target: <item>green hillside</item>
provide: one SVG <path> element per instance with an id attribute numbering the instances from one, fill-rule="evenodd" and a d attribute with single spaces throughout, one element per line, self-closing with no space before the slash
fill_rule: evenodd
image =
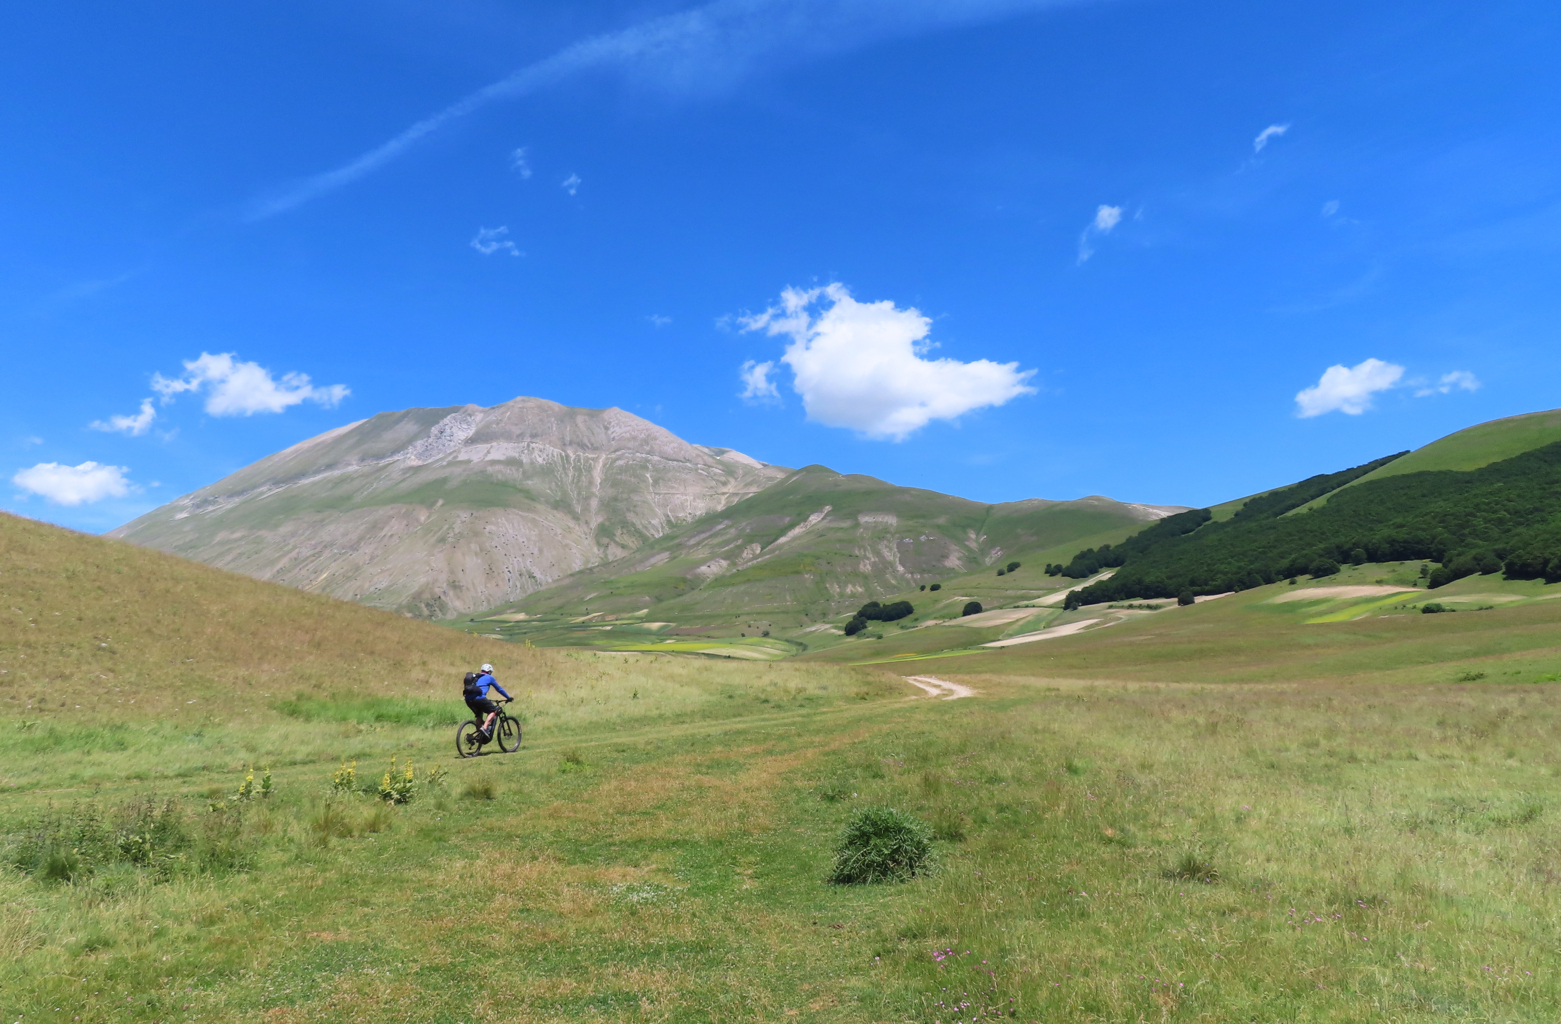
<path id="1" fill-rule="evenodd" d="M 1502 418 L 1466 428 L 1408 453 L 1401 458 L 1361 478 L 1356 484 L 1412 473 L 1443 470 L 1458 471 L 1473 470 L 1561 440 L 1561 409 Z M 1324 496 L 1301 508 L 1305 510 L 1327 502 L 1330 496 Z"/>
<path id="2" fill-rule="evenodd" d="M 990 505 L 812 466 L 798 471 L 764 491 L 654 540 L 627 557 L 588 569 L 511 605 L 454 623 L 462 628 L 535 643 L 678 650 L 697 643 L 703 651 L 752 658 L 780 657 L 838 642 L 840 617 L 869 600 L 911 599 L 919 610 L 903 627 L 951 615 L 952 594 L 976 590 L 1002 605 L 1037 599 L 1057 591 L 1062 584 L 1043 575 L 1042 565 L 1085 542 L 1107 543 L 1127 537 L 1142 523 L 1169 511 L 1093 497 L 1067 502 L 1036 500 Z M 996 570 L 1018 560 L 1026 569 L 997 577 Z M 733 651 L 712 651 L 711 640 L 737 642 Z M 937 583 L 941 592 L 923 591 Z"/>
<path id="3" fill-rule="evenodd" d="M 1209 522 L 1194 532 L 1160 538 L 1148 531 L 1106 553 L 1081 552 L 1076 560 L 1086 563 L 1075 575 L 1109 565 L 1122 567 L 1108 580 L 1092 584 L 1068 599 L 1081 604 L 1246 590 L 1285 578 L 1330 576 L 1342 565 L 1419 559 L 1442 563 L 1428 572 L 1432 588 L 1469 576 L 1504 571 L 1507 578 L 1561 581 L 1561 441 L 1470 470 L 1426 470 L 1383 477 L 1369 474 L 1331 491 L 1328 502 L 1296 515 L 1287 512 L 1328 484 L 1347 480 L 1367 467 L 1308 481 L 1255 500 L 1226 522 Z"/>

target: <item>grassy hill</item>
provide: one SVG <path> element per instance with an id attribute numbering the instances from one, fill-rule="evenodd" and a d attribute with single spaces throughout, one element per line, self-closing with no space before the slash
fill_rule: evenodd
<path id="1" fill-rule="evenodd" d="M 1404 474 L 1432 471 L 1470 471 L 1561 441 L 1561 410 L 1552 410 L 1503 418 L 1466 428 L 1415 450 L 1346 486 L 1353 486 Z M 1332 495 L 1324 495 L 1300 509 L 1309 510 L 1327 502 Z"/>
<path id="2" fill-rule="evenodd" d="M 1121 540 L 1147 521 L 1172 511 L 1093 497 L 1068 502 L 1036 500 L 990 505 L 812 466 L 802 469 L 762 492 L 650 542 L 630 556 L 583 571 L 525 599 L 455 624 L 470 630 L 539 643 L 626 649 L 681 643 L 711 650 L 710 641 L 743 641 L 725 653 L 754 657 L 782 656 L 834 642 L 840 617 L 870 599 L 913 598 L 919 614 L 905 625 L 947 615 L 952 593 L 974 589 L 1004 603 L 1040 598 L 1060 588 L 1040 571 L 1045 562 L 1085 543 Z M 997 578 L 995 570 L 1017 560 L 1028 569 Z M 935 583 L 946 588 L 940 595 L 922 591 Z"/>
<path id="3" fill-rule="evenodd" d="M 1138 611 L 1114 627 L 914 665 L 976 688 L 972 699 L 932 700 L 888 671 L 801 660 L 762 664 L 509 646 L 8 516 L 0 526 L 0 756 L 0 1008 L 22 1021 L 300 1021 L 711 1020 L 735 1016 L 826 1021 L 1097 1020 L 1551 1020 L 1561 981 L 1550 967 L 1561 910 L 1550 853 L 1561 844 L 1561 785 L 1554 767 L 1561 608 L 1540 583 L 1452 583 L 1468 611 L 1430 616 L 1313 584 L 1280 584 L 1184 608 Z M 884 804 L 915 814 L 933 828 L 936 870 L 901 885 L 827 885 L 835 838 L 859 808 Z M 483 657 L 495 661 L 527 719 L 526 743 L 516 755 L 454 760 L 449 725 L 454 672 Z M 410 803 L 385 803 L 375 795 L 392 756 L 415 767 Z M 1347 569 L 1352 587 L 1419 579 L 1408 565 Z M 238 799 L 250 765 L 270 762 L 271 796 Z M 999 577 L 984 571 L 955 578 L 959 590 Z M 1394 604 L 1426 600 L 1424 588 L 1403 587 Z M 344 789 L 342 759 L 357 759 L 356 778 Z"/>

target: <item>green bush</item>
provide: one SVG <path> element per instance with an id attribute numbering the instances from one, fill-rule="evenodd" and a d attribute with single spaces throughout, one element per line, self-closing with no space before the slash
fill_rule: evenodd
<path id="1" fill-rule="evenodd" d="M 1021 567 L 1021 563 L 1017 561 L 1011 561 L 1005 566 L 1007 573 L 1012 573 Z"/>
<path id="2" fill-rule="evenodd" d="M 1430 614 L 1441 613 L 1449 610 L 1442 604 L 1438 602 L 1428 602 L 1421 607 L 1422 614 Z"/>
<path id="3" fill-rule="evenodd" d="M 961 613 L 962 617 L 981 613 L 983 608 L 980 602 L 976 601 L 970 601 L 964 607 Z"/>
<path id="4" fill-rule="evenodd" d="M 928 870 L 931 860 L 933 832 L 927 824 L 914 816 L 889 807 L 866 808 L 855 814 L 842 833 L 835 851 L 835 864 L 828 880 L 834 884 L 866 884 L 907 880 Z"/>
<path id="5" fill-rule="evenodd" d="M 1339 565 L 1333 560 L 1326 558 L 1320 558 L 1313 562 L 1310 568 L 1310 575 L 1315 578 L 1321 578 L 1337 574 L 1340 570 Z"/>
<path id="6" fill-rule="evenodd" d="M 941 589 L 941 584 L 939 583 L 930 584 L 929 591 L 937 591 Z"/>
<path id="7" fill-rule="evenodd" d="M 1184 606 L 1193 605 L 1195 602 L 1195 596 L 1191 591 L 1185 590 L 1178 595 L 1178 606 Z"/>

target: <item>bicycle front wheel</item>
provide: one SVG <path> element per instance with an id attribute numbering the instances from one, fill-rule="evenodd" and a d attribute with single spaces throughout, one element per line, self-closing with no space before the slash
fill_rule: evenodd
<path id="1" fill-rule="evenodd" d="M 482 742 L 479 727 L 476 722 L 468 720 L 462 723 L 458 728 L 456 740 L 456 748 L 458 757 L 464 758 L 477 756 L 481 750 Z"/>
<path id="2" fill-rule="evenodd" d="M 496 725 L 497 742 L 501 750 L 506 753 L 513 753 L 519 748 L 522 737 L 521 727 L 518 721 L 504 713 Z"/>

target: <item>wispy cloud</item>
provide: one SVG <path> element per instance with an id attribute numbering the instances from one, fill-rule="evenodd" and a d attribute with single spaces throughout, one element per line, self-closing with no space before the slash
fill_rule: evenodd
<path id="1" fill-rule="evenodd" d="M 88 426 L 92 429 L 108 432 L 118 432 L 134 436 L 141 436 L 149 430 L 156 417 L 156 412 L 152 398 L 146 398 L 142 402 L 138 413 L 133 415 L 113 415 L 106 421 L 94 421 Z"/>
<path id="2" fill-rule="evenodd" d="M 510 168 L 524 179 L 528 179 L 532 177 L 533 172 L 528 159 L 528 151 L 526 147 L 521 147 L 513 150 L 510 156 Z"/>
<path id="3" fill-rule="evenodd" d="M 1003 405 L 1015 397 L 1036 391 L 1026 383 L 1035 370 L 1020 370 L 1016 362 L 1001 364 L 985 359 L 963 362 L 950 358 L 926 359 L 931 320 L 915 308 L 897 308 L 892 301 L 857 302 L 843 285 L 834 283 L 809 290 L 785 289 L 779 304 L 759 314 L 738 319 L 744 330 L 791 338 L 781 359 L 793 372 L 793 388 L 801 397 L 809 419 L 830 426 L 850 428 L 868 437 L 901 441 L 933 420 L 951 420 L 976 409 Z M 770 375 L 776 364 L 747 362 L 741 370 L 748 398 L 778 395 Z"/>
<path id="4" fill-rule="evenodd" d="M 1404 367 L 1373 358 L 1369 358 L 1353 367 L 1335 365 L 1326 369 L 1317 384 L 1298 393 L 1295 397 L 1298 418 L 1312 418 L 1335 410 L 1350 415 L 1360 415 L 1370 408 L 1374 394 L 1397 386 L 1405 371 Z"/>
<path id="5" fill-rule="evenodd" d="M 582 74 L 617 68 L 649 78 L 668 91 L 685 91 L 734 82 L 759 65 L 787 63 L 850 50 L 885 39 L 996 19 L 1028 11 L 1061 6 L 1083 0 L 813 0 L 716 0 L 689 10 L 654 18 L 622 30 L 589 37 L 464 97 L 337 168 L 297 181 L 251 203 L 247 219 L 258 220 L 278 215 L 349 184 L 385 166 L 440 129 L 495 102 L 522 98 Z"/>
<path id="6" fill-rule="evenodd" d="M 512 256 L 518 256 L 522 254 L 514 242 L 505 238 L 509 231 L 506 225 L 495 228 L 479 228 L 477 234 L 469 243 L 472 248 L 484 255 L 491 255 L 501 252 L 506 252 Z"/>
<path id="7" fill-rule="evenodd" d="M 264 412 L 277 413 L 308 400 L 328 408 L 333 407 L 349 395 L 351 391 L 344 385 L 314 386 L 307 374 L 291 372 L 278 379 L 257 363 L 237 361 L 235 353 L 211 354 L 203 352 L 197 359 L 184 361 L 185 377 L 169 378 L 155 373 L 150 384 L 166 404 L 183 392 L 206 391 L 205 412 L 215 416 L 246 416 Z"/>
<path id="8" fill-rule="evenodd" d="M 1094 255 L 1093 239 L 1111 232 L 1121 222 L 1124 207 L 1101 204 L 1097 209 L 1095 216 L 1081 233 L 1078 244 L 1077 263 L 1082 264 Z"/>
<path id="9" fill-rule="evenodd" d="M 1261 131 L 1253 141 L 1253 148 L 1255 153 L 1262 151 L 1272 139 L 1282 136 L 1289 130 L 1291 124 L 1272 124 Z"/>
<path id="10" fill-rule="evenodd" d="M 1456 390 L 1473 392 L 1479 390 L 1483 386 L 1472 372 L 1459 370 L 1444 374 L 1436 385 L 1429 385 L 1422 387 L 1415 392 L 1415 397 L 1425 397 L 1437 394 L 1448 394 Z"/>
<path id="11" fill-rule="evenodd" d="M 775 381 L 769 376 L 775 369 L 775 363 L 771 361 L 757 362 L 749 359 L 741 365 L 739 377 L 745 387 L 739 396 L 744 399 L 756 401 L 779 398 L 779 392 Z"/>
<path id="12" fill-rule="evenodd" d="M 576 195 L 583 180 L 578 175 L 573 173 L 561 183 L 561 187 L 571 196 Z"/>
<path id="13" fill-rule="evenodd" d="M 18 472 L 12 478 L 12 482 L 27 492 L 41 496 L 55 504 L 66 506 L 76 506 L 113 497 L 124 497 L 131 491 L 131 485 L 126 476 L 127 468 L 88 461 L 73 467 L 56 463 L 41 463 Z"/>
<path id="14" fill-rule="evenodd" d="M 659 328 L 670 325 L 673 322 L 671 317 L 665 316 L 658 314 L 650 314 L 646 316 L 646 320 L 651 323 L 654 327 Z"/>

